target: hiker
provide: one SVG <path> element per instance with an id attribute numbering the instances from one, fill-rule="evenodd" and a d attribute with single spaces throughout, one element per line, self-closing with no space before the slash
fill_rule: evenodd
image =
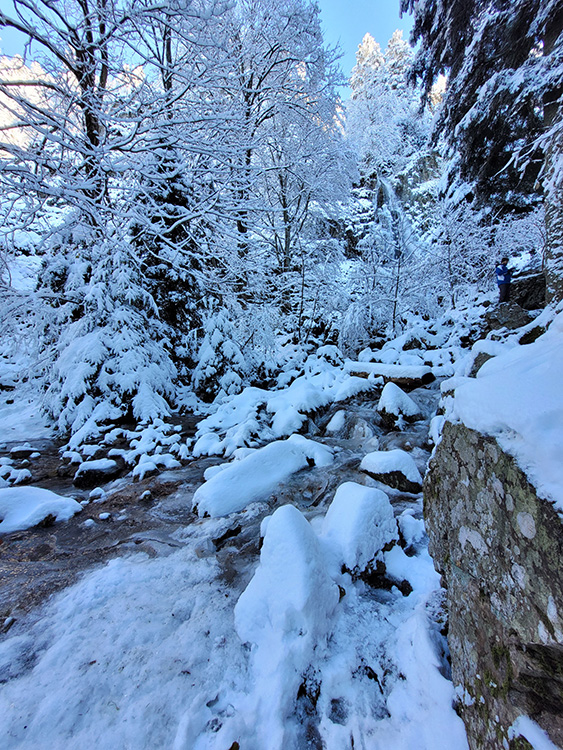
<path id="1" fill-rule="evenodd" d="M 500 265 L 496 267 L 495 271 L 499 292 L 499 302 L 501 303 L 509 301 L 510 293 L 510 285 L 512 274 L 512 270 L 507 267 L 508 262 L 508 258 L 504 257 L 501 261 Z"/>

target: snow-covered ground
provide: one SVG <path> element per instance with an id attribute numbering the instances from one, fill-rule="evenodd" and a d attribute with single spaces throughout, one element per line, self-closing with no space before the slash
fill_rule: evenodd
<path id="1" fill-rule="evenodd" d="M 228 462 L 209 470 L 193 501 L 202 517 L 174 533 L 180 547 L 154 558 L 139 554 L 119 558 L 90 573 L 12 627 L 0 646 L 0 745 L 7 750 L 44 747 L 54 750 L 89 746 L 115 748 L 174 748 L 178 750 L 296 750 L 308 748 L 390 750 L 466 750 L 465 730 L 453 707 L 455 695 L 448 675 L 440 583 L 426 548 L 420 494 L 392 507 L 396 494 L 355 469 L 359 482 L 333 479 L 334 491 L 318 506 L 301 503 L 300 495 L 278 507 L 264 503 L 284 482 L 299 488 L 298 471 L 335 472 L 342 463 L 340 439 L 357 464 L 378 445 L 374 429 L 354 418 L 354 399 L 364 397 L 374 418 L 382 380 L 356 377 L 321 351 L 307 362 L 304 373 L 274 393 L 251 388 L 221 402 L 201 424 L 191 453 L 227 454 Z M 130 444 L 139 466 L 180 443 L 174 433 L 146 428 Z M 259 558 L 234 539 L 218 552 L 211 540 L 240 525 L 254 550 L 264 536 Z M 332 418 L 311 437 L 294 434 L 319 408 L 332 409 Z M 421 479 L 409 455 L 387 451 L 400 458 L 399 467 Z M 387 361 L 401 358 L 401 341 L 380 352 Z M 88 461 L 89 447 L 69 458 Z M 236 575 L 221 555 L 236 559 Z M 415 365 L 403 364 L 401 374 L 412 372 Z"/>
<path id="2" fill-rule="evenodd" d="M 413 590 L 406 598 L 396 588 L 380 594 L 332 565 L 339 546 L 334 538 L 334 523 L 312 525 L 295 506 L 282 506 L 268 519 L 260 561 L 247 587 L 225 583 L 217 559 L 201 544 L 220 530 L 222 520 L 209 518 L 179 534 L 183 547 L 164 558 L 150 559 L 142 555 L 112 561 L 53 599 L 31 626 L 8 637 L 0 647 L 0 670 L 4 684 L 0 693 L 0 728 L 3 748 L 69 748 L 86 747 L 221 749 L 238 746 L 258 750 L 322 747 L 337 750 L 344 748 L 459 750 L 466 748 L 464 729 L 452 707 L 453 689 L 447 678 L 443 638 L 439 633 L 439 580 L 423 543 L 412 558 L 397 547 L 383 554 L 390 574 L 409 581 Z M 379 546 L 367 526 L 357 525 L 353 533 L 343 532 L 347 547 Z"/>
<path id="3" fill-rule="evenodd" d="M 443 384 L 447 416 L 496 435 L 554 501 L 560 488 L 561 413 L 557 385 L 563 328 L 561 315 L 535 343 L 523 346 L 510 334 L 463 351 L 449 342 L 445 329 L 434 334 L 433 351 L 404 352 L 407 339 L 390 342 L 379 352 L 363 352 L 360 360 L 374 366 L 369 378 L 351 375 L 351 366 L 321 352 L 308 360 L 304 372 L 274 392 L 250 388 L 215 405 L 200 427 L 193 444 L 175 449 L 175 455 L 225 455 L 227 462 L 209 469 L 192 502 L 202 517 L 174 533 L 179 547 L 153 558 L 140 554 L 115 559 L 90 573 L 12 627 L 0 646 L 0 735 L 2 748 L 64 750 L 88 746 L 144 749 L 164 746 L 180 750 L 299 750 L 307 748 L 385 750 L 466 750 L 465 730 L 454 709 L 455 694 L 449 678 L 440 585 L 426 546 L 419 494 L 394 505 L 398 494 L 360 473 L 399 472 L 419 483 L 423 451 L 401 437 L 401 430 L 413 428 L 400 420 L 391 436 L 378 433 L 354 413 L 355 398 L 372 399 L 370 410 L 416 416 L 416 409 L 431 416 L 423 389 L 406 397 L 393 386 L 380 398 L 382 370 L 395 367 L 401 378 L 426 368 L 456 377 Z M 339 442 L 356 452 L 359 482 L 342 480 L 319 507 L 302 502 L 299 494 L 277 506 L 270 498 L 285 483 L 295 489 L 308 466 L 329 474 L 346 464 L 339 457 Z M 145 427 L 130 444 L 138 467 L 167 453 L 181 442 L 174 431 Z M 320 409 L 328 410 L 327 420 L 306 437 L 295 434 Z M 465 377 L 480 351 L 495 355 L 474 378 Z M 433 419 L 430 436 L 438 442 L 445 416 Z M 229 537 L 230 529 L 245 528 L 246 546 Z M 534 747 L 543 747 L 534 726 L 524 726 Z M 225 536 L 222 557 L 212 540 Z M 254 553 L 262 535 L 261 555 Z M 88 459 L 86 449 L 74 458 Z M 374 451 L 380 441 L 386 449 Z"/>

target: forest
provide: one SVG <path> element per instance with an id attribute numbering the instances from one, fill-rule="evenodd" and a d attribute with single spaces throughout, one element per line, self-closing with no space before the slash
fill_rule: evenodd
<path id="1" fill-rule="evenodd" d="M 144 739 L 112 718 L 104 746 L 274 750 L 305 747 L 461 750 L 468 746 L 457 713 L 465 720 L 471 749 L 492 747 L 468 721 L 445 685 L 464 683 L 440 633 L 440 596 L 423 528 L 422 478 L 449 421 L 497 438 L 541 494 L 563 509 L 559 454 L 561 403 L 555 382 L 542 372 L 558 367 L 563 291 L 563 8 L 558 0 L 400 0 L 401 13 L 414 17 L 409 41 L 397 30 L 384 48 L 366 32 L 348 81 L 340 68 L 340 51 L 324 42 L 319 4 L 309 0 L 8 0 L 0 10 L 0 30 L 21 39 L 21 54 L 0 56 L 0 535 L 51 526 L 117 493 L 135 492 L 147 502 L 162 474 L 184 483 L 190 470 L 189 521 L 176 528 L 173 546 L 189 546 L 189 586 L 231 632 L 225 647 L 235 675 L 214 707 L 197 692 L 188 711 L 174 693 Z M 380 658 L 379 667 L 350 665 L 350 675 L 362 674 L 370 685 L 336 696 L 337 668 L 317 665 L 341 589 L 356 593 L 328 651 L 351 653 L 363 638 Z M 51 747 L 83 747 L 94 735 L 82 726 L 78 702 L 56 731 L 46 704 L 25 744 L 21 727 L 5 722 L 9 748 L 33 747 L 47 721 Z M 241 595 L 226 625 L 221 586 L 201 560 L 241 532 L 246 558 L 232 587 Z M 18 634 L 0 652 L 0 679 L 8 669 L 6 707 L 19 700 L 9 686 L 26 677 L 26 651 Z M 293 475 L 310 469 L 317 483 L 325 471 L 322 530 L 313 506 L 299 506 Z M 383 598 L 375 615 L 357 581 L 406 597 L 391 650 L 393 606 Z M 553 748 L 552 741 L 512 715 L 503 731 L 506 745 L 521 733 L 527 743 L 509 748 Z M 84 587 L 138 586 L 135 572 L 119 559 Z M 400 666 L 406 634 L 426 606 L 425 644 Z M 495 270 L 504 256 L 512 269 L 512 302 L 499 306 Z M 30 456 L 40 456 L 42 439 L 59 467 L 48 481 L 36 476 Z M 199 652 L 193 679 L 208 688 L 219 679 L 219 655 L 205 673 Z M 168 557 L 158 550 L 148 585 L 166 588 Z M 250 531 L 265 540 L 256 573 L 248 584 Z M 222 639 L 217 623 L 201 622 L 181 643 L 204 643 L 203 631 Z M 76 612 L 82 595 L 92 608 L 97 595 L 72 589 L 59 606 Z M 240 682 L 249 658 L 239 643 L 253 643 L 252 690 Z M 36 505 L 47 487 L 65 496 L 65 506 Z M 393 510 L 379 482 L 388 472 L 403 479 L 391 491 Z M 12 604 L 0 606 L 7 630 L 20 621 Z M 138 615 L 114 611 L 110 617 L 130 628 Z M 556 722 L 546 727 L 553 741 L 563 741 L 563 728 Z M 433 732 L 412 745 L 426 716 Z M 549 637 L 560 649 L 561 631 L 548 624 Z M 415 670 L 419 656 L 429 678 L 429 688 Z M 324 547 L 342 550 L 341 569 Z M 286 589 L 305 591 L 306 602 L 291 599 Z M 140 709 L 131 702 L 127 720 L 137 721 Z M 354 616 L 366 621 L 350 637 Z M 379 642 L 365 623 L 378 622 Z M 425 690 L 440 696 L 429 709 Z M 102 713 L 92 718 L 92 727 L 107 722 Z M 45 674 L 34 683 L 49 692 Z M 429 529 L 431 548 L 441 546 Z"/>

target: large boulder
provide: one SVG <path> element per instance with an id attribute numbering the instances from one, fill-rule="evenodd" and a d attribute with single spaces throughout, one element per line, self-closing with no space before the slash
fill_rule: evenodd
<path id="1" fill-rule="evenodd" d="M 540 273 L 533 273 L 514 279 L 511 284 L 511 296 L 512 300 L 525 310 L 537 310 L 545 307 L 546 301 L 546 283 L 544 274 Z"/>
<path id="2" fill-rule="evenodd" d="M 511 302 L 499 304 L 488 310 L 484 317 L 485 330 L 488 332 L 503 329 L 515 330 L 529 324 L 533 321 L 535 316 L 530 312 L 519 305 L 515 302 Z"/>
<path id="3" fill-rule="evenodd" d="M 459 711 L 466 724 L 470 748 L 474 750 L 530 747 L 509 730 L 520 715 L 530 716 L 546 731 L 557 746 L 563 746 L 563 580 L 560 573 L 563 550 L 563 527 L 561 518 L 548 501 L 541 499 L 513 458 L 504 453 L 496 441 L 460 424 L 445 423 L 442 439 L 431 461 L 424 487 L 425 518 L 433 559 L 446 587 L 449 616 L 449 638 L 453 679 L 460 697 Z"/>

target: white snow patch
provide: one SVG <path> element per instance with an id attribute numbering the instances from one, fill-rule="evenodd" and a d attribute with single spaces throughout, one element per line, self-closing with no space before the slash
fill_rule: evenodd
<path id="1" fill-rule="evenodd" d="M 32 528 L 50 516 L 54 516 L 56 521 L 67 521 L 75 514 L 82 510 L 82 506 L 73 499 L 60 496 L 46 489 L 34 487 L 25 487 L 21 488 L 0 488 L 0 533 L 5 533 Z"/>
<path id="2" fill-rule="evenodd" d="M 351 482 L 346 482 L 339 486 L 324 519 L 321 536 L 337 559 L 337 571 L 344 565 L 349 571 L 362 572 L 367 566 L 387 544 L 398 539 L 397 525 L 389 498 L 383 491 Z"/>
<path id="3" fill-rule="evenodd" d="M 534 750 L 558 750 L 558 747 L 549 738 L 546 732 L 539 727 L 530 717 L 522 715 L 518 717 L 509 730 L 509 738 L 512 739 L 520 736 L 525 738 L 532 746 Z"/>
<path id="4" fill-rule="evenodd" d="M 330 421 L 327 425 L 325 429 L 326 433 L 335 433 L 339 431 L 344 428 L 346 417 L 346 412 L 343 410 L 338 410 L 333 416 Z"/>
<path id="5" fill-rule="evenodd" d="M 412 457 L 406 452 L 400 449 L 394 449 L 389 451 L 375 451 L 366 455 L 362 460 L 360 465 L 360 469 L 373 474 L 384 474 L 397 471 L 402 473 L 409 481 L 421 484 L 422 478 L 418 469 Z"/>
<path id="6" fill-rule="evenodd" d="M 286 479 L 292 474 L 309 465 L 308 459 L 318 466 L 328 466 L 334 458 L 331 449 L 321 444 L 298 435 L 293 435 L 286 440 L 274 442 L 227 466 L 199 487 L 193 498 L 193 507 L 197 509 L 200 516 L 208 515 L 214 517 L 225 515 L 242 510 L 246 505 L 271 493 L 279 483 Z"/>

